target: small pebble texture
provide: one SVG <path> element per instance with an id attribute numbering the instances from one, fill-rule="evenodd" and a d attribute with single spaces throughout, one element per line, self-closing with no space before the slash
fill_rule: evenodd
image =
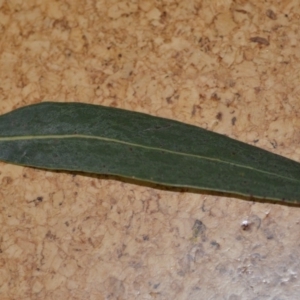
<path id="1" fill-rule="evenodd" d="M 123 0 L 60 0 L 0 0 L 0 114 L 8 112 L 19 107 L 44 101 L 81 102 L 112 106 L 178 120 L 220 133 L 295 160 L 300 162 L 300 50 L 300 6 L 298 0 L 271 1 L 239 0 Z M 0 299 L 56 299 L 100 300 L 123 299 L 253 300 L 270 299 L 275 300 L 300 299 L 300 207 L 223 197 L 210 193 L 206 194 L 162 189 L 145 185 L 139 185 L 109 177 L 39 170 L 6 164 L 0 162 Z"/>

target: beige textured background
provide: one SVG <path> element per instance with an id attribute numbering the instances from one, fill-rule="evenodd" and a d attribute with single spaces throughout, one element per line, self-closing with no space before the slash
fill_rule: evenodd
<path id="1" fill-rule="evenodd" d="M 299 1 L 189 0 L 134 0 L 128 1 L 90 0 L 84 1 L 0 0 L 0 112 L 4 113 L 25 105 L 47 100 L 68 102 L 76 101 L 114 106 L 179 120 L 209 129 L 300 161 L 299 83 L 300 77 L 300 8 Z M 300 289 L 300 208 L 185 192 L 165 191 L 106 178 L 43 171 L 0 163 L 0 299 L 218 299 L 234 300 L 243 299 L 299 299 Z"/>

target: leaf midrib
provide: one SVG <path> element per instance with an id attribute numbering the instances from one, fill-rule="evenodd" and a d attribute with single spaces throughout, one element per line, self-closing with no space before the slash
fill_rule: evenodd
<path id="1" fill-rule="evenodd" d="M 0 141 L 12 141 L 31 140 L 35 140 L 40 139 L 38 140 L 49 139 L 81 139 L 79 138 L 87 139 L 91 139 L 105 141 L 120 144 L 127 145 L 133 147 L 148 149 L 156 151 L 162 151 L 173 154 L 178 155 L 197 158 L 221 163 L 223 164 L 232 165 L 242 169 L 246 169 L 259 172 L 261 173 L 270 175 L 289 180 L 297 182 L 300 182 L 299 180 L 292 178 L 283 176 L 276 173 L 267 172 L 262 170 L 243 165 L 238 164 L 231 162 L 205 156 L 198 155 L 181 152 L 161 148 L 146 146 L 115 139 L 97 136 L 86 135 L 82 134 L 66 134 L 64 135 L 46 135 L 20 136 L 4 137 L 0 137 Z"/>

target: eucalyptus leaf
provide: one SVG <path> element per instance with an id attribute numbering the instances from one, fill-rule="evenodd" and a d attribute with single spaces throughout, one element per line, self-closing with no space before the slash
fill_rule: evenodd
<path id="1" fill-rule="evenodd" d="M 300 164 L 294 161 L 253 146 L 201 128 L 176 121 L 152 116 L 145 114 L 109 107 L 79 103 L 66 103 L 44 102 L 17 109 L 0 117 L 0 160 L 9 163 L 45 169 L 83 172 L 99 174 L 114 175 L 167 186 L 222 192 L 243 196 L 287 202 L 300 203 Z"/>

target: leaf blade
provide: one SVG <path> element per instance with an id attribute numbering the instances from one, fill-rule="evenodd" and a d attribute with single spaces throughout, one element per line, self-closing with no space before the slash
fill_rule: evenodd
<path id="1" fill-rule="evenodd" d="M 117 175 L 170 186 L 194 188 L 204 190 L 220 191 L 245 196 L 300 203 L 299 187 L 300 181 L 300 164 L 288 159 L 258 148 L 194 126 L 171 120 L 114 108 L 80 103 L 65 103 L 45 102 L 18 109 L 10 113 L 0 116 L 0 160 L 12 163 L 40 168 Z"/>

